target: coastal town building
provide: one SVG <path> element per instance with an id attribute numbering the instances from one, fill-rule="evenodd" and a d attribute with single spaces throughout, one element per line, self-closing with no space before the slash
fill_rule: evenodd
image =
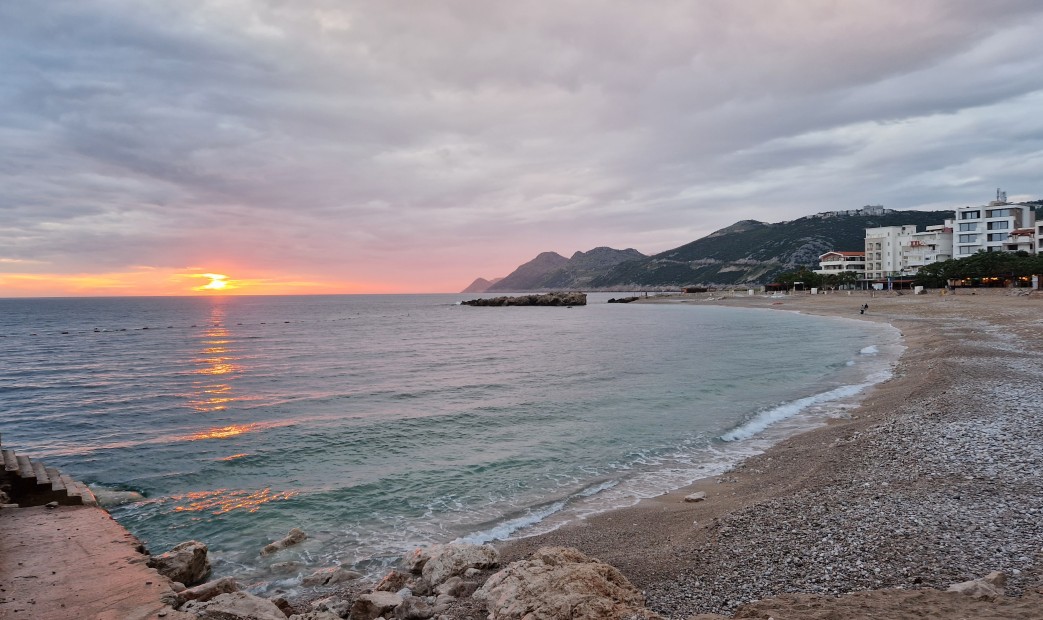
<path id="1" fill-rule="evenodd" d="M 820 275 L 837 274 L 848 271 L 857 273 L 861 279 L 865 273 L 866 265 L 865 252 L 831 251 L 820 256 L 819 261 L 819 268 L 813 272 Z"/>
<path id="2" fill-rule="evenodd" d="M 879 279 L 900 274 L 902 265 L 901 250 L 902 246 L 909 242 L 917 231 L 915 225 L 880 227 L 866 229 L 865 246 L 865 278 L 870 279 Z"/>
<path id="3" fill-rule="evenodd" d="M 928 226 L 924 232 L 917 232 L 907 236 L 900 248 L 900 273 L 904 276 L 916 275 L 923 266 L 953 258 L 953 220 L 946 220 L 944 224 Z"/>
<path id="4" fill-rule="evenodd" d="M 1038 255 L 1043 249 L 1043 222 L 1037 221 L 1035 226 L 1036 234 L 1035 236 L 1036 252 Z"/>
<path id="5" fill-rule="evenodd" d="M 955 210 L 954 251 L 954 258 L 967 257 L 979 251 L 1009 251 L 1026 250 L 1034 253 L 1038 245 L 1032 235 L 1022 235 L 1012 236 L 1012 232 L 1021 229 L 1035 229 L 1034 211 L 1028 205 L 1017 205 L 1006 202 L 1006 193 L 997 189 L 997 199 L 984 206 L 971 206 L 959 207 Z"/>

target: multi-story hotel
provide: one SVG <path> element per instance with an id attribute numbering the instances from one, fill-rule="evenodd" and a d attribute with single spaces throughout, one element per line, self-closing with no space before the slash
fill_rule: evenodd
<path id="1" fill-rule="evenodd" d="M 984 206 L 956 208 L 954 227 L 954 258 L 963 258 L 981 251 L 1012 251 L 1023 250 L 1035 253 L 1038 248 L 1033 235 L 1024 235 L 1020 233 L 1012 236 L 1013 232 L 1020 229 L 1035 229 L 1034 211 L 1029 206 L 1009 204 L 1006 200 L 1005 193 L 997 191 L 997 199 Z"/>

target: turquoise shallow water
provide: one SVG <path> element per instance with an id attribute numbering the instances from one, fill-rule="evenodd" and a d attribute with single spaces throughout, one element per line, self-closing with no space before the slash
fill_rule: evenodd
<path id="1" fill-rule="evenodd" d="M 885 374 L 897 337 L 888 327 L 780 312 L 679 305 L 608 305 L 606 295 L 592 295 L 590 305 L 578 308 L 478 308 L 456 305 L 465 295 L 420 296 L 355 296 L 0 300 L 0 428 L 6 444 L 55 464 L 100 489 L 139 492 L 143 499 L 112 508 L 113 515 L 156 551 L 193 537 L 210 543 L 218 574 L 234 574 L 249 581 L 268 580 L 258 549 L 295 526 L 307 530 L 310 540 L 287 554 L 313 566 L 345 561 L 375 572 L 413 545 L 462 539 L 481 541 L 544 529 L 584 514 L 634 502 L 720 470 L 811 413 L 836 407 Z"/>

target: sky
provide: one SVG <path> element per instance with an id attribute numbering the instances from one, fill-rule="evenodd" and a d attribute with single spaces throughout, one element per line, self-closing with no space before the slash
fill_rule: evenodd
<path id="1" fill-rule="evenodd" d="M 896 209 L 944 209 L 987 202 L 1002 187 L 1012 201 L 1039 199 L 1043 189 L 1043 57 L 1038 48 L 1043 6 L 1038 0 L 750 0 L 489 2 L 482 0 L 408 2 L 309 0 L 0 0 L 0 297 L 106 295 L 376 293 L 455 292 L 477 277 L 501 277 L 545 250 L 566 255 L 604 245 L 654 254 L 686 243 L 740 220 L 783 221 L 823 211 L 879 204 Z"/>

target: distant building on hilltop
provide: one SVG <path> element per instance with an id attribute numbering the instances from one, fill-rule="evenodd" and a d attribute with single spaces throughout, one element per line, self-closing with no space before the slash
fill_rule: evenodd
<path id="1" fill-rule="evenodd" d="M 827 218 L 845 216 L 879 216 L 894 213 L 894 210 L 885 208 L 881 205 L 867 205 L 861 208 L 849 210 L 828 211 L 816 214 L 811 217 L 823 218 Z"/>

